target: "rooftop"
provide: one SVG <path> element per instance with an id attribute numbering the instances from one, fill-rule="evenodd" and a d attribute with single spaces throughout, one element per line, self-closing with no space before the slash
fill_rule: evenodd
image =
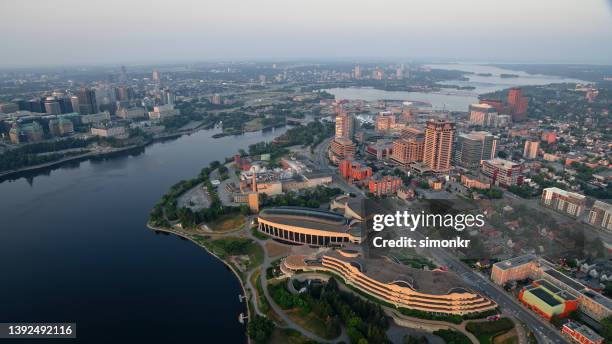
<path id="1" fill-rule="evenodd" d="M 508 269 L 527 264 L 533 262 L 536 258 L 535 256 L 531 255 L 523 255 L 525 256 L 520 256 L 516 257 L 503 261 L 495 263 L 494 266 L 495 266 L 503 270 L 504 270 Z"/>
<path id="2" fill-rule="evenodd" d="M 562 303 L 554 297 L 554 294 L 552 294 L 541 287 L 536 287 L 534 288 L 528 289 L 528 293 L 529 292 L 534 295 L 538 298 L 543 301 L 551 307 L 559 306 Z"/>
<path id="3" fill-rule="evenodd" d="M 584 199 L 586 198 L 584 195 L 572 192 L 567 191 L 556 187 L 552 187 L 548 188 L 545 188 L 544 191 L 547 191 L 562 195 L 568 197 L 573 197 L 579 199 Z"/>
<path id="4" fill-rule="evenodd" d="M 575 322 L 569 322 L 563 325 L 573 331 L 575 331 L 586 337 L 590 340 L 594 342 L 598 342 L 603 340 L 604 338 L 599 335 L 590 328 L 585 325 Z"/>
<path id="5" fill-rule="evenodd" d="M 276 207 L 262 210 L 259 214 L 260 218 L 277 223 L 287 225 L 334 232 L 340 232 L 345 233 L 350 229 L 348 220 L 342 215 L 337 213 L 321 210 L 308 208 L 294 207 Z"/>
<path id="6" fill-rule="evenodd" d="M 426 293 L 438 295 L 444 295 L 456 292 L 461 293 L 468 292 L 463 282 L 453 272 L 433 271 L 421 270 L 391 262 L 385 259 L 374 259 L 359 257 L 353 258 L 345 257 L 334 251 L 326 253 L 327 255 L 346 262 L 350 263 L 354 266 L 359 266 L 361 272 L 367 276 L 376 280 L 382 283 L 399 285 L 405 287 L 409 287 L 414 290 Z"/>

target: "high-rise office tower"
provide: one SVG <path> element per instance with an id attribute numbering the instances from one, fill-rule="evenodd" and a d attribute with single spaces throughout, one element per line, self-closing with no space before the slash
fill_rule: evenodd
<path id="1" fill-rule="evenodd" d="M 77 95 L 79 103 L 78 112 L 84 115 L 97 113 L 98 111 L 95 92 L 94 90 L 82 87 L 79 91 Z M 72 109 L 76 111 L 78 109 Z"/>
<path id="2" fill-rule="evenodd" d="M 152 80 L 157 83 L 161 82 L 160 81 L 160 75 L 157 69 L 153 69 L 152 76 Z"/>
<path id="3" fill-rule="evenodd" d="M 41 98 L 33 98 L 27 102 L 28 110 L 32 112 L 43 113 L 45 112 L 44 108 L 44 104 L 42 103 Z"/>
<path id="4" fill-rule="evenodd" d="M 522 95 L 522 90 L 519 88 L 513 88 L 509 90 L 508 95 L 507 102 L 510 114 L 512 117 L 513 121 L 521 121 L 526 119 L 527 108 L 528 104 L 528 99 Z"/>
<path id="5" fill-rule="evenodd" d="M 340 137 L 352 139 L 354 134 L 354 118 L 349 114 L 341 110 L 336 117 L 335 130 L 335 138 L 342 138 Z"/>
<path id="6" fill-rule="evenodd" d="M 46 97 L 44 101 L 45 113 L 52 115 L 57 115 L 62 113 L 61 109 L 60 104 L 56 97 L 52 96 L 48 97 Z"/>
<path id="7" fill-rule="evenodd" d="M 529 139 L 525 141 L 525 142 L 523 154 L 523 157 L 531 160 L 536 159 L 539 147 L 539 140 L 535 139 Z"/>
<path id="8" fill-rule="evenodd" d="M 453 143 L 455 132 L 455 123 L 447 120 L 429 120 L 426 125 L 425 132 L 424 154 L 423 163 L 427 166 L 434 172 L 439 173 L 444 173 L 450 171 L 451 165 L 451 160 L 453 148 Z"/>
<path id="9" fill-rule="evenodd" d="M 79 112 L 79 100 L 78 96 L 71 96 L 70 99 L 71 106 L 72 110 L 72 112 Z"/>
<path id="10" fill-rule="evenodd" d="M 354 78 L 356 79 L 360 79 L 361 77 L 361 73 L 360 66 L 357 64 L 354 69 Z"/>
<path id="11" fill-rule="evenodd" d="M 175 97 L 173 92 L 170 89 L 166 88 L 163 91 L 162 96 L 163 104 L 168 105 L 174 105 L 175 101 Z"/>
<path id="12" fill-rule="evenodd" d="M 491 134 L 491 133 L 483 131 L 478 131 L 469 133 L 459 134 L 457 138 L 457 144 L 455 152 L 455 161 L 461 166 L 467 168 L 478 168 L 483 160 L 490 160 L 495 158 L 497 141 L 496 137 Z"/>

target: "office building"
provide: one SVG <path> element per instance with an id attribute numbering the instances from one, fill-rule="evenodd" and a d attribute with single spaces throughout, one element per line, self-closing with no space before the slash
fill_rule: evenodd
<path id="1" fill-rule="evenodd" d="M 52 96 L 45 98 L 44 103 L 45 113 L 52 115 L 58 115 L 62 113 L 61 108 L 59 102 L 56 97 Z"/>
<path id="2" fill-rule="evenodd" d="M 354 162 L 350 160 L 343 160 L 339 166 L 339 170 L 340 174 L 343 178 L 352 182 L 355 181 L 362 181 L 367 179 L 372 176 L 372 169 L 367 166 L 362 166 L 361 164 Z"/>
<path id="3" fill-rule="evenodd" d="M 169 117 L 176 116 L 180 115 L 180 110 L 176 109 L 175 109 L 173 105 L 163 105 L 159 106 L 154 106 L 153 111 L 149 112 L 149 118 L 153 120 L 160 120 Z"/>
<path id="4" fill-rule="evenodd" d="M 20 109 L 17 103 L 3 103 L 1 104 L 0 105 L 0 113 L 6 113 L 4 114 L 13 113 L 19 111 Z"/>
<path id="5" fill-rule="evenodd" d="M 127 119 L 131 120 L 135 119 L 144 118 L 147 116 L 144 108 L 140 107 L 124 107 L 122 106 L 118 108 L 116 112 L 116 116 L 123 119 Z"/>
<path id="6" fill-rule="evenodd" d="M 398 189 L 402 184 L 402 179 L 398 177 L 390 176 L 385 176 L 377 178 L 371 178 L 368 184 L 369 188 L 369 192 L 377 196 L 384 195 L 389 195 L 396 194 Z"/>
<path id="7" fill-rule="evenodd" d="M 508 109 L 513 121 L 522 121 L 526 119 L 527 113 L 528 102 L 528 98 L 523 96 L 521 88 L 513 88 L 509 90 L 507 99 Z"/>
<path id="8" fill-rule="evenodd" d="M 163 90 L 162 97 L 162 101 L 164 105 L 174 105 L 175 103 L 175 96 L 174 94 L 170 89 L 166 88 Z"/>
<path id="9" fill-rule="evenodd" d="M 446 173 L 450 171 L 451 165 L 451 160 L 453 149 L 453 144 L 455 132 L 455 123 L 450 121 L 442 120 L 430 120 L 426 123 L 424 145 L 423 163 L 435 173 Z"/>
<path id="10" fill-rule="evenodd" d="M 423 135 L 404 139 L 395 140 L 393 143 L 393 146 L 391 159 L 397 163 L 404 166 L 412 162 L 419 162 L 423 160 L 424 144 L 424 139 Z"/>
<path id="11" fill-rule="evenodd" d="M 492 185 L 497 185 L 505 187 L 508 187 L 522 184 L 524 179 L 523 172 L 523 164 L 514 162 L 507 160 L 497 158 L 489 160 L 482 161 L 482 174 L 487 177 Z"/>
<path id="12" fill-rule="evenodd" d="M 345 138 L 352 139 L 354 135 L 354 129 L 355 123 L 353 116 L 341 110 L 336 117 L 335 128 L 335 138 Z"/>
<path id="13" fill-rule="evenodd" d="M 488 132 L 480 131 L 475 132 L 458 134 L 455 157 L 457 164 L 465 168 L 473 169 L 474 168 L 478 168 L 483 160 L 490 160 L 495 158 L 497 142 L 497 138 Z"/>
<path id="14" fill-rule="evenodd" d="M 342 138 L 334 138 L 330 144 L 329 157 L 331 161 L 337 164 L 344 160 L 351 160 L 354 156 L 356 152 L 356 145 L 351 139 L 340 137 Z"/>
<path id="15" fill-rule="evenodd" d="M 85 88 L 81 88 L 77 94 L 78 100 L 78 108 L 72 110 L 77 111 L 83 115 L 88 115 L 97 113 L 98 109 L 95 91 L 92 89 Z"/>
<path id="16" fill-rule="evenodd" d="M 62 117 L 50 120 L 48 125 L 49 127 L 49 132 L 54 136 L 61 136 L 70 134 L 74 133 L 74 126 L 71 120 Z"/>
<path id="17" fill-rule="evenodd" d="M 395 115 L 389 111 L 382 111 L 384 112 L 379 112 L 376 118 L 376 130 L 379 131 L 388 131 L 395 127 Z"/>
<path id="18" fill-rule="evenodd" d="M 33 112 L 39 113 L 43 113 L 45 112 L 44 107 L 44 105 L 40 98 L 32 98 L 34 99 L 30 99 L 27 103 L 27 110 Z"/>
<path id="19" fill-rule="evenodd" d="M 471 104 L 469 107 L 469 117 L 468 121 L 470 125 L 487 126 L 496 126 L 498 112 L 497 112 L 496 108 L 491 105 L 487 104 L 479 103 L 481 104 Z"/>
<path id="20" fill-rule="evenodd" d="M 537 156 L 539 148 L 540 141 L 535 139 L 529 139 L 525 141 L 523 156 L 526 159 L 533 160 L 537 158 Z"/>

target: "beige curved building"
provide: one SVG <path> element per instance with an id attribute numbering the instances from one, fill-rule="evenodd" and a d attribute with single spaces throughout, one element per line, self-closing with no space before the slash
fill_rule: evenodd
<path id="1" fill-rule="evenodd" d="M 425 271 L 393 263 L 383 259 L 368 259 L 360 258 L 357 250 L 331 250 L 317 257 L 313 256 L 300 255 L 290 256 L 284 259 L 281 265 L 281 270 L 288 275 L 304 271 L 323 271 L 332 272 L 343 278 L 345 283 L 354 287 L 376 298 L 400 308 L 405 308 L 427 312 L 441 314 L 463 315 L 488 311 L 496 308 L 497 304 L 491 300 L 463 287 L 463 283 L 452 273 L 439 271 Z"/>
<path id="2" fill-rule="evenodd" d="M 343 246 L 350 243 L 361 243 L 361 222 L 354 220 L 345 218 L 342 214 L 315 209 L 294 207 L 277 207 L 262 210 L 258 216 L 258 230 L 262 233 L 269 236 L 286 242 L 298 244 L 304 244 L 314 246 Z"/>

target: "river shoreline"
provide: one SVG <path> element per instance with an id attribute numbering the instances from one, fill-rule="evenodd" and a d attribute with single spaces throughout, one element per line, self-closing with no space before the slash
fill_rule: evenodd
<path id="1" fill-rule="evenodd" d="M 88 152 L 83 154 L 62 158 L 62 159 L 46 163 L 7 171 L 0 172 L 0 183 L 1 183 L 14 176 L 22 173 L 38 171 L 53 167 L 57 167 L 72 162 L 76 162 L 89 160 L 95 158 L 101 158 L 113 156 L 113 155 L 126 152 L 131 150 L 143 148 L 160 141 L 180 137 L 184 135 L 190 135 L 204 129 L 201 125 L 188 131 L 160 134 L 140 144 L 132 145 L 124 147 L 112 149 L 111 151 L 99 152 Z"/>
<path id="2" fill-rule="evenodd" d="M 147 222 L 146 226 L 150 229 L 156 232 L 160 232 L 164 233 L 173 234 L 179 237 L 189 241 L 204 249 L 206 252 L 220 261 L 227 267 L 231 270 L 234 275 L 238 280 L 242 290 L 243 296 L 245 297 L 246 309 L 246 314 L 249 318 L 251 315 L 251 311 L 249 303 L 250 302 L 245 284 L 240 275 L 232 265 L 226 260 L 222 259 L 203 244 L 195 240 L 188 235 L 180 231 L 165 227 L 157 227 Z M 247 343 L 251 343 L 248 333 L 248 327 L 245 327 L 245 335 L 247 339 Z M 247 317 L 247 324 L 249 320 Z"/>

